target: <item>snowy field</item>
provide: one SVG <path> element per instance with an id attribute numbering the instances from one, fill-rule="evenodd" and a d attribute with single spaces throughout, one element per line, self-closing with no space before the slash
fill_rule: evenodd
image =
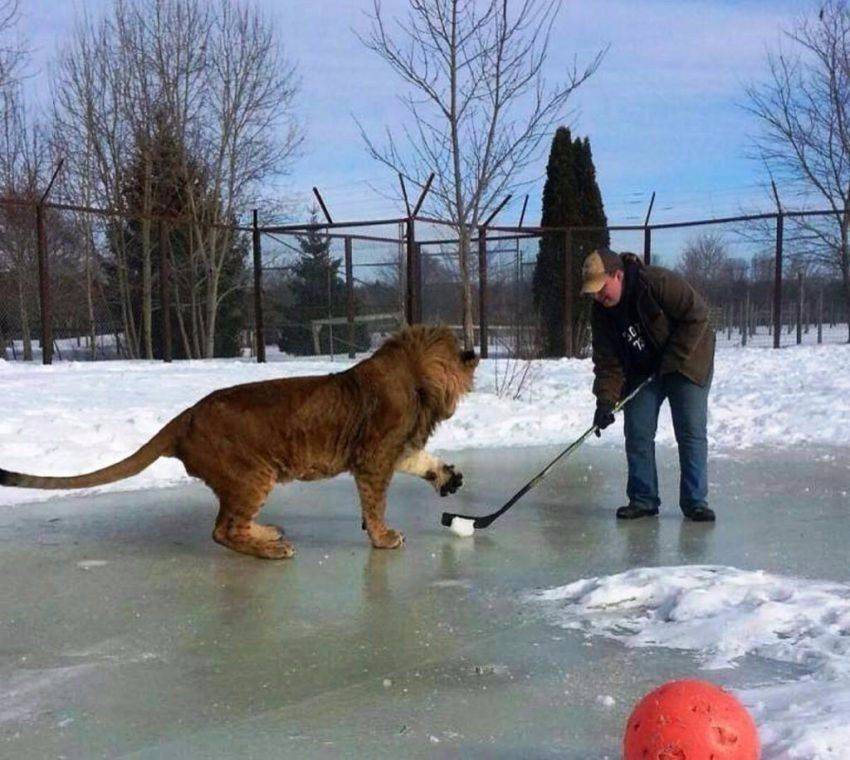
<path id="1" fill-rule="evenodd" d="M 850 758 L 850 584 L 813 581 L 717 566 L 641 568 L 614 576 L 585 579 L 534 594 L 529 600 L 542 606 L 553 624 L 619 640 L 629 647 L 659 647 L 693 652 L 700 658 L 706 671 L 731 668 L 744 657 L 757 657 L 795 667 L 799 674 L 795 680 L 753 688 L 737 694 L 752 712 L 758 726 L 765 758 L 797 758 L 820 759 Z"/>

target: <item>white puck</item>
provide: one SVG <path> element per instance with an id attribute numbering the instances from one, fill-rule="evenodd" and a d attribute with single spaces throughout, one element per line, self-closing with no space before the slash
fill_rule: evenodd
<path id="1" fill-rule="evenodd" d="M 454 517 L 451 522 L 450 529 L 456 535 L 462 537 L 468 537 L 473 536 L 475 528 L 474 527 L 474 520 L 466 519 L 459 517 Z"/>

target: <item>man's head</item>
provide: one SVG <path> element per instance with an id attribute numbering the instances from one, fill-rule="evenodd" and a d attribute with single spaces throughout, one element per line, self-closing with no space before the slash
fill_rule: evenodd
<path id="1" fill-rule="evenodd" d="M 619 255 L 607 248 L 600 248 L 589 254 L 583 263 L 582 270 L 582 293 L 592 295 L 595 301 L 608 309 L 619 304 L 622 296 L 624 276 L 623 262 Z"/>

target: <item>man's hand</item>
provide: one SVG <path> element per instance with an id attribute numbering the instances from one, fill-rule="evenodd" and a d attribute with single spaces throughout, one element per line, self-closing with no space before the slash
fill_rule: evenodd
<path id="1" fill-rule="evenodd" d="M 593 421 L 593 424 L 596 428 L 595 433 L 597 437 L 601 437 L 601 431 L 613 423 L 615 419 L 613 412 L 613 406 L 607 403 L 599 403 L 597 406 Z"/>

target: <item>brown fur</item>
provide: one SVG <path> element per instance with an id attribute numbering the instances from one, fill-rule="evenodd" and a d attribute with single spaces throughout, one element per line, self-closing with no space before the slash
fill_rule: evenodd
<path id="1" fill-rule="evenodd" d="M 202 479 L 218 495 L 220 506 L 213 534 L 214 540 L 239 552 L 267 558 L 286 558 L 294 555 L 294 548 L 277 527 L 258 524 L 254 521 L 275 483 L 328 478 L 349 470 L 354 476 L 361 501 L 362 519 L 374 547 L 395 548 L 404 543 L 402 534 L 386 526 L 386 491 L 396 469 L 423 477 L 442 495 L 456 491 L 463 477 L 423 448 L 438 423 L 452 416 L 459 398 L 471 389 L 477 359 L 473 352 L 461 352 L 454 334 L 446 327 L 413 326 L 396 333 L 369 358 L 342 373 L 244 384 L 216 391 L 173 419 L 128 459 L 91 473 L 72 477 L 42 477 L 0 470 L 0 485 L 52 489 L 86 488 L 126 478 L 140 472 L 161 456 L 180 458 L 189 474 Z"/>

